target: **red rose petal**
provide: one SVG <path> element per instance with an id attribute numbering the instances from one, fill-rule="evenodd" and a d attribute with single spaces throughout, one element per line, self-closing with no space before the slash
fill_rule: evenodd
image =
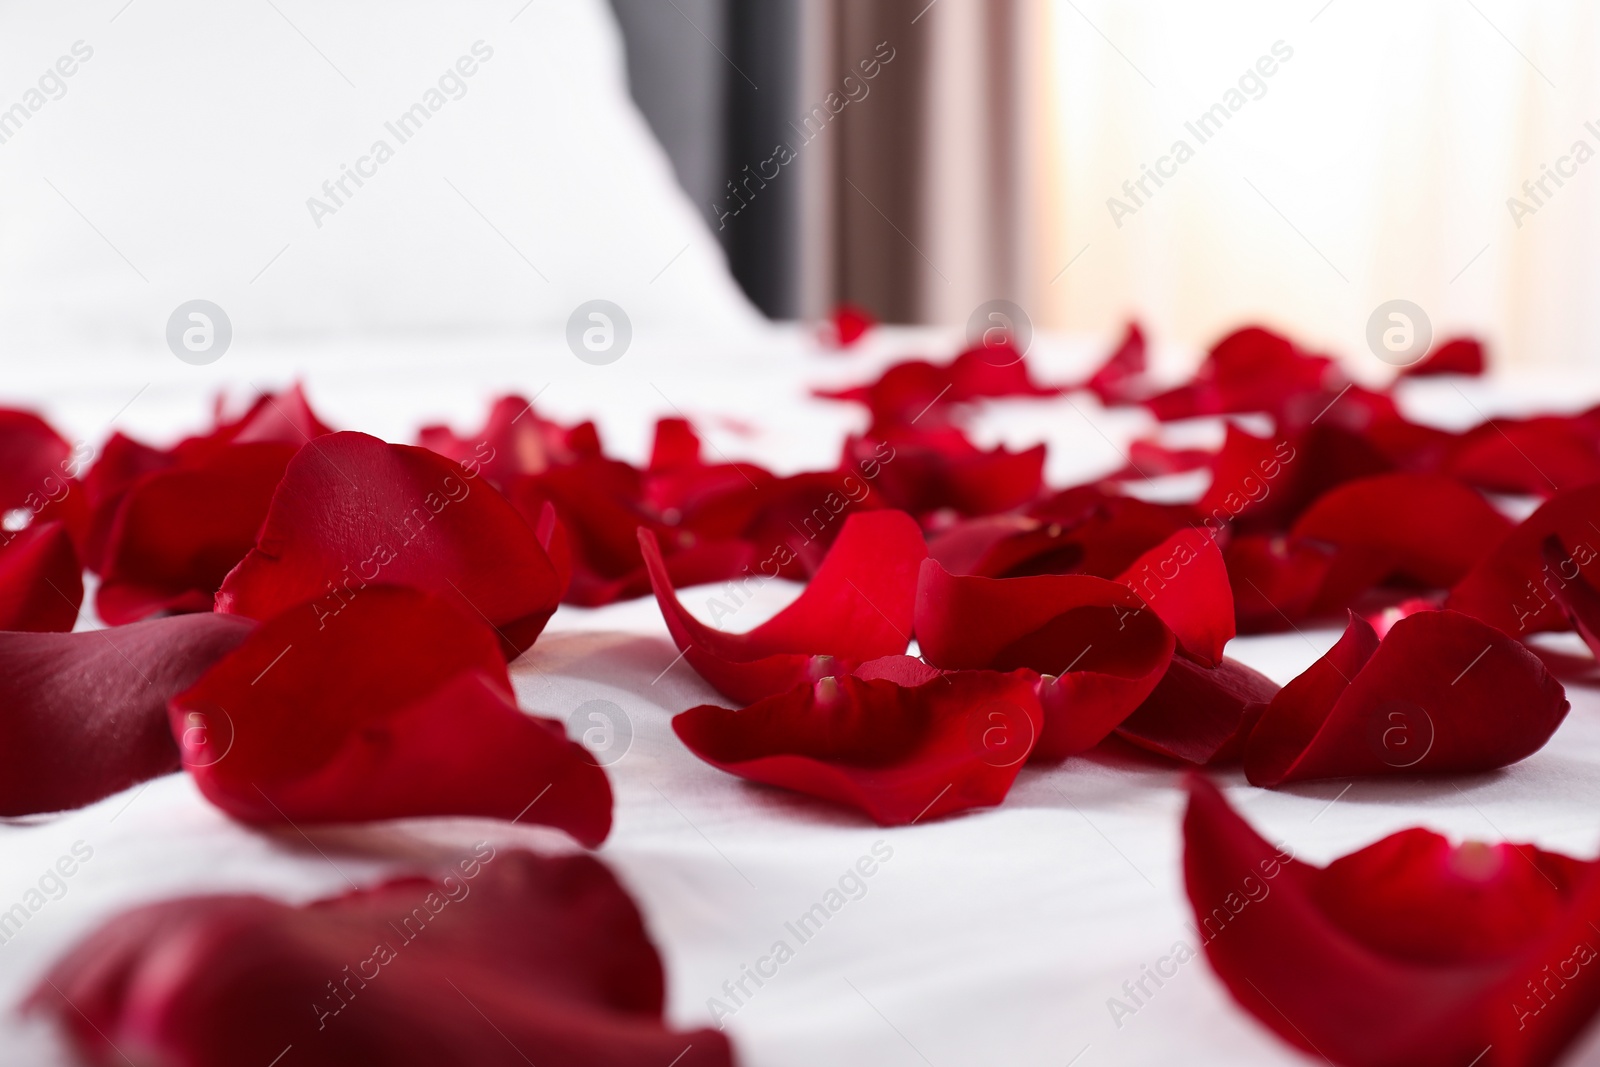
<path id="1" fill-rule="evenodd" d="M 876 438 L 853 438 L 846 442 L 845 465 L 863 466 L 876 459 L 882 466 L 875 486 L 890 506 L 921 515 L 947 508 L 961 515 L 987 515 L 1025 505 L 1037 497 L 1041 488 L 1046 448 L 1042 445 L 1015 453 L 1002 447 L 982 451 L 953 426 L 936 431 L 897 429 Z"/>
<path id="2" fill-rule="evenodd" d="M 34 502 L 45 499 L 52 491 L 52 487 L 64 484 L 76 471 L 74 447 L 40 417 L 28 411 L 0 409 L 0 513 L 23 507 L 33 507 Z"/>
<path id="3" fill-rule="evenodd" d="M 1410 1067 L 1545 1067 L 1555 1061 L 1591 1020 L 1600 1002 L 1593 921 L 1600 913 L 1600 868 L 1526 846 L 1467 844 L 1455 847 L 1425 830 L 1404 831 L 1322 869 L 1294 860 L 1284 846 L 1271 847 L 1232 810 L 1214 786 L 1195 775 L 1184 825 L 1186 886 L 1205 954 L 1232 996 L 1260 1022 L 1306 1054 L 1351 1067 L 1404 1064 Z"/>
<path id="4" fill-rule="evenodd" d="M 1443 375 L 1482 376 L 1486 367 L 1484 347 L 1479 340 L 1469 337 L 1461 337 L 1448 340 L 1433 350 L 1421 361 L 1402 370 L 1401 377 L 1417 377 Z"/>
<path id="5" fill-rule="evenodd" d="M 1165 421 L 1208 415 L 1254 411 L 1281 412 L 1289 399 L 1306 393 L 1339 388 L 1340 377 L 1331 359 L 1302 352 L 1291 340 L 1258 327 L 1243 328 L 1218 341 L 1196 373 L 1194 381 L 1144 401 L 1156 418 Z"/>
<path id="6" fill-rule="evenodd" d="M 221 582 L 254 546 L 275 490 L 298 446 L 264 442 L 233 445 L 206 452 L 197 459 L 144 476 L 125 491 L 105 543 L 96 607 L 101 619 L 118 626 L 157 614 L 210 611 Z"/>
<path id="7" fill-rule="evenodd" d="M 1548 416 L 1524 420 L 1494 419 L 1468 431 L 1455 440 L 1443 465 L 1443 471 L 1490 492 L 1547 496 L 1564 489 L 1590 484 L 1600 479 L 1600 443 L 1573 418 Z"/>
<path id="8" fill-rule="evenodd" d="M 1556 575 L 1561 579 L 1550 592 L 1570 620 L 1574 628 L 1594 655 L 1600 658 L 1600 592 L 1595 589 L 1578 569 L 1570 552 L 1565 549 L 1556 535 L 1545 538 L 1542 550 L 1546 573 Z"/>
<path id="9" fill-rule="evenodd" d="M 815 396 L 864 404 L 873 416 L 874 434 L 919 423 L 926 417 L 929 428 L 946 424 L 951 408 L 979 399 L 1024 396 L 1049 396 L 1058 394 L 1060 389 L 1038 385 L 1032 380 L 1022 355 L 1008 341 L 968 348 L 947 365 L 937 365 L 921 360 L 904 361 L 889 367 L 875 383 L 831 391 L 815 391 Z"/>
<path id="10" fill-rule="evenodd" d="M 1482 771 L 1513 764 L 1542 748 L 1570 708 L 1562 688 L 1533 653 L 1501 632 L 1454 611 L 1420 611 L 1396 622 L 1381 643 L 1369 624 L 1353 613 L 1342 639 L 1324 656 L 1279 692 L 1248 738 L 1243 764 L 1251 783 L 1270 787 L 1311 778 Z"/>
<path id="11" fill-rule="evenodd" d="M 1135 593 L 1123 584 L 1085 575 L 1062 575 L 1007 579 L 951 575 L 932 559 L 923 564 L 917 591 L 916 634 L 924 659 L 936 667 L 951 669 L 1032 670 L 1047 676 L 1039 686 L 1046 719 L 1034 756 L 1044 760 L 1060 759 L 1097 745 L 1150 694 L 1162 677 L 1175 647 L 1172 633 Z"/>
<path id="12" fill-rule="evenodd" d="M 851 347 L 863 337 L 865 333 L 877 324 L 871 312 L 857 305 L 846 303 L 842 303 L 834 309 L 831 322 L 832 332 L 829 340 L 838 347 L 843 348 Z"/>
<path id="13" fill-rule="evenodd" d="M 1184 656 L 1175 655 L 1161 681 L 1141 705 L 1117 727 L 1117 734 L 1127 741 L 1167 757 L 1197 765 L 1236 759 L 1250 730 L 1281 687 L 1262 674 L 1227 657 L 1214 667 L 1201 666 Z"/>
<path id="14" fill-rule="evenodd" d="M 1172 631 L 1185 652 L 1207 666 L 1215 666 L 1222 661 L 1224 647 L 1235 635 L 1235 611 L 1228 572 L 1221 552 L 1212 536 L 1192 527 L 1178 532 L 1141 556 L 1117 580 L 1131 587 Z"/>
<path id="15" fill-rule="evenodd" d="M 704 704 L 674 717 L 673 728 L 686 745 L 703 760 L 740 777 L 843 803 L 861 810 L 882 825 L 900 825 L 1001 802 L 1043 727 L 1031 672 L 998 673 L 984 671 L 946 674 L 915 687 L 842 675 L 802 684 L 737 711 Z"/>
<path id="16" fill-rule="evenodd" d="M 344 432 L 322 437 L 303 447 L 289 464 L 275 494 L 256 545 L 227 576 L 216 596 L 216 610 L 265 619 L 296 605 L 313 621 L 334 611 L 372 582 L 407 585 L 454 600 L 472 617 L 485 619 L 496 629 L 508 659 L 532 645 L 562 596 L 558 573 L 529 524 L 494 489 L 453 462 L 424 448 L 388 444 L 363 434 Z"/>
<path id="17" fill-rule="evenodd" d="M 171 696 L 192 684 L 211 664 L 243 641 L 253 625 L 246 620 L 206 615 L 154 620 L 108 630 L 63 634 L 0 633 L 0 815 L 12 816 L 82 807 L 138 783 L 178 769 L 180 759 L 167 725 L 166 704 Z"/>
<path id="18" fill-rule="evenodd" d="M 1568 629 L 1570 624 L 1551 592 L 1574 574 L 1582 574 L 1591 585 L 1600 580 L 1600 531 L 1600 485 L 1592 485 L 1557 493 L 1486 552 L 1452 590 L 1445 606 L 1466 613 L 1514 636 L 1522 637 L 1539 632 Z M 1543 551 L 1546 539 L 1553 535 L 1571 552 L 1566 566 L 1557 571 L 1547 571 Z"/>
<path id="19" fill-rule="evenodd" d="M 1336 551 L 1332 546 L 1274 535 L 1248 535 L 1232 538 L 1224 553 L 1234 598 L 1238 629 L 1242 633 L 1272 632 L 1290 628 L 1299 620 L 1309 615 L 1336 557 Z"/>
<path id="20" fill-rule="evenodd" d="M 0 631 L 70 632 L 76 623 L 84 591 L 81 566 L 65 525 L 58 521 L 33 525 L 15 534 L 0 534 Z"/>
<path id="21" fill-rule="evenodd" d="M 799 682 L 850 671 L 865 661 L 903 653 L 910 642 L 918 569 L 927 552 L 919 528 L 908 515 L 884 509 L 850 516 L 821 567 L 795 601 L 767 622 L 744 633 L 725 632 L 699 622 L 679 602 L 652 531 L 640 529 L 639 540 L 661 612 L 678 648 L 697 672 L 727 697 L 747 704 L 787 690 Z M 740 604 L 715 603 L 732 613 Z"/>
<path id="22" fill-rule="evenodd" d="M 541 473 L 550 468 L 600 456 L 600 444 L 592 422 L 569 428 L 544 419 L 533 410 L 531 402 L 514 395 L 500 398 L 492 404 L 485 426 L 477 434 L 458 436 L 446 426 L 434 425 L 423 427 L 418 433 L 418 444 L 461 464 L 472 474 L 482 474 L 486 481 L 504 492 L 517 475 Z"/>
<path id="23" fill-rule="evenodd" d="M 338 614 L 318 618 L 308 608 L 289 611 L 267 621 L 242 645 L 170 704 L 171 728 L 183 746 L 185 764 L 208 799 L 243 822 L 304 824 L 452 814 L 528 820 L 558 827 L 590 847 L 604 840 L 611 823 L 611 792 L 605 775 L 583 748 L 567 739 L 560 723 L 520 712 L 493 632 L 447 600 L 403 587 L 377 585 L 360 590 Z"/>
<path id="24" fill-rule="evenodd" d="M 1417 583 L 1429 588 L 1450 588 L 1510 530 L 1511 524 L 1478 493 L 1449 477 L 1396 473 L 1350 482 L 1325 494 L 1294 523 L 1292 537 L 1334 545 L 1337 554 L 1312 609 L 1313 613 L 1338 611 L 1352 603 L 1362 592 L 1381 582 L 1395 579 Z"/>
<path id="25" fill-rule="evenodd" d="M 622 1067 L 733 1067 L 728 1040 L 718 1031 L 671 1032 L 663 1020 L 665 976 L 638 909 L 608 870 L 589 855 L 549 857 L 478 844 L 438 878 L 408 878 L 297 907 L 255 896 L 194 897 L 146 905 L 111 919 L 55 964 L 28 1002 L 27 1011 L 52 1017 L 86 1062 L 122 1062 L 121 1049 L 142 1060 L 198 1067 L 267 1066 L 287 1051 L 296 1067 L 475 1065 L 479 1067 L 525 1067 L 526 1063 Z"/>
<path id="26" fill-rule="evenodd" d="M 1137 323 L 1130 323 L 1121 342 L 1088 380 L 1083 387 L 1095 394 L 1104 406 L 1115 406 L 1134 402 L 1140 384 L 1147 369 L 1147 348 L 1145 336 Z"/>

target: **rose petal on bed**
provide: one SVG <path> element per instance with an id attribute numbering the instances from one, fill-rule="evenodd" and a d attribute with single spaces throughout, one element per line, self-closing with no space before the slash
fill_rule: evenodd
<path id="1" fill-rule="evenodd" d="M 902 825 L 1001 802 L 1042 731 L 1043 722 L 1032 672 L 963 671 L 948 673 L 913 687 L 845 675 L 806 682 L 737 711 L 704 704 L 674 717 L 673 729 L 691 751 L 711 765 L 746 779 L 835 801 L 859 809 L 882 825 Z"/>
<path id="2" fill-rule="evenodd" d="M 1053 575 L 1006 579 L 951 575 L 931 559 L 922 565 L 916 600 L 916 635 L 924 660 L 943 669 L 1031 670 L 1045 676 L 1038 687 L 1046 718 L 1034 758 L 1055 761 L 1098 744 L 1144 700 L 1161 680 L 1176 645 L 1173 635 L 1157 614 L 1125 584 L 1085 575 Z"/>
<path id="3" fill-rule="evenodd" d="M 210 611 L 221 582 L 254 546 L 274 493 L 298 445 L 264 442 L 234 445 L 208 451 L 177 466 L 145 475 L 125 491 L 105 543 L 95 609 L 111 625 L 121 625 L 154 615 Z"/>
<path id="4" fill-rule="evenodd" d="M 1227 525 L 1241 533 L 1283 533 L 1315 501 L 1334 488 L 1354 480 L 1393 471 L 1394 463 L 1362 435 L 1322 421 L 1288 437 L 1256 437 L 1229 423 L 1223 445 L 1212 464 L 1212 482 L 1198 504 L 1208 527 L 1217 528 Z"/>
<path id="5" fill-rule="evenodd" d="M 1543 496 L 1600 480 L 1600 443 L 1573 418 L 1562 416 L 1543 416 L 1527 419 L 1492 419 L 1466 432 L 1454 441 L 1442 470 L 1462 480 L 1491 492 Z"/>
<path id="6" fill-rule="evenodd" d="M 1336 551 L 1332 546 L 1274 535 L 1246 535 L 1232 538 L 1224 552 L 1234 599 L 1238 630 L 1242 633 L 1274 632 L 1291 628 L 1299 620 L 1308 616 L 1334 562 Z"/>
<path id="7" fill-rule="evenodd" d="M 1550 593 L 1566 614 L 1574 628 L 1594 655 L 1600 658 L 1600 593 L 1589 582 L 1574 563 L 1572 553 L 1565 549 L 1557 535 L 1551 535 L 1545 539 L 1542 550 L 1546 573 L 1556 575 L 1558 579 L 1550 588 Z"/>
<path id="8" fill-rule="evenodd" d="M 241 643 L 252 628 L 250 621 L 205 614 L 147 621 L 113 629 L 75 633 L 0 633 L 0 815 L 13 816 L 79 808 L 149 779 L 179 769 L 179 756 L 167 724 L 166 701 L 193 683 L 215 661 Z"/>
<path id="9" fill-rule="evenodd" d="M 1130 322 L 1121 341 L 1102 364 L 1084 384 L 1084 388 L 1095 394 L 1102 404 L 1108 407 L 1133 403 L 1141 389 L 1143 378 L 1147 369 L 1147 347 L 1145 335 L 1137 322 Z"/>
<path id="10" fill-rule="evenodd" d="M 1521 639 L 1538 632 L 1568 629 L 1571 624 L 1550 592 L 1565 574 L 1581 573 L 1591 585 L 1600 580 L 1600 483 L 1555 494 L 1492 547 L 1453 588 L 1444 606 L 1470 615 Z M 1554 534 L 1571 553 L 1560 574 L 1547 571 L 1543 555 L 1545 540 Z"/>
<path id="11" fill-rule="evenodd" d="M 832 329 L 826 333 L 825 342 L 837 348 L 848 348 L 856 344 L 878 322 L 871 312 L 857 305 L 842 302 L 834 308 L 829 324 Z"/>
<path id="12" fill-rule="evenodd" d="M 1259 327 L 1245 327 L 1226 336 L 1214 346 L 1190 383 L 1143 401 L 1158 420 L 1167 421 L 1206 415 L 1257 411 L 1280 412 L 1291 398 L 1302 394 L 1337 388 L 1343 383 L 1331 358 L 1302 352 L 1291 340 Z"/>
<path id="13" fill-rule="evenodd" d="M 1230 581 L 1224 558 L 1213 537 L 1195 527 L 1179 531 L 1135 561 L 1117 580 L 1133 589 L 1172 631 L 1186 653 L 1210 668 L 1222 661 L 1224 647 L 1235 635 L 1235 612 Z"/>
<path id="14" fill-rule="evenodd" d="M 522 396 L 508 395 L 493 402 L 484 427 L 477 433 L 459 437 L 448 426 L 432 425 L 420 429 L 416 443 L 459 463 L 470 472 L 482 475 L 488 483 L 505 492 L 517 475 L 542 473 L 546 469 L 600 456 L 600 442 L 592 422 L 569 428 L 542 418 Z"/>
<path id="15" fill-rule="evenodd" d="M 458 464 L 421 447 L 388 444 L 362 433 L 342 432 L 315 439 L 296 453 L 276 491 L 255 546 L 225 578 L 215 598 L 215 610 L 265 619 L 294 606 L 314 623 L 374 582 L 407 585 L 456 601 L 465 613 L 493 625 L 508 659 L 530 647 L 561 600 L 559 575 L 533 529 L 499 493 Z"/>
<path id="16" fill-rule="evenodd" d="M 1443 590 L 1457 583 L 1511 528 L 1511 523 L 1473 489 L 1445 476 L 1393 473 L 1346 483 L 1321 496 L 1294 524 L 1291 537 L 1335 546 L 1336 556 L 1311 609 L 1313 613 L 1335 612 L 1349 605 L 1363 592 L 1391 579 Z"/>
<path id="17" fill-rule="evenodd" d="M 871 412 L 876 431 L 908 426 L 927 420 L 929 426 L 943 425 L 948 419 L 949 409 L 978 399 L 1057 395 L 1060 389 L 1036 384 L 1030 376 L 1024 357 L 1007 341 L 997 340 L 994 344 L 979 344 L 964 351 L 948 364 L 938 365 L 921 360 L 909 360 L 892 365 L 873 383 L 831 391 L 821 390 L 813 392 L 817 397 L 861 403 Z"/>
<path id="18" fill-rule="evenodd" d="M 23 410 L 0 409 L 0 513 L 23 507 L 33 508 L 33 502 L 49 498 L 53 485 L 63 485 L 72 475 L 74 450 L 72 445 L 38 415 Z"/>
<path id="19" fill-rule="evenodd" d="M 1345 633 L 1330 651 L 1278 693 L 1248 737 L 1243 764 L 1252 784 L 1273 787 L 1287 782 L 1318 778 L 1483 771 L 1510 765 L 1541 749 L 1570 709 L 1562 687 L 1528 648 L 1477 620 L 1453 611 L 1420 611 L 1396 622 L 1380 643 L 1369 623 L 1352 613 Z"/>
<path id="20" fill-rule="evenodd" d="M 719 1030 L 672 1031 L 664 1021 L 665 973 L 639 911 L 615 877 L 595 857 L 498 850 L 482 841 L 434 875 L 401 879 L 297 907 L 258 896 L 202 896 L 149 903 L 111 918 L 55 963 L 28 1001 L 26 1011 L 52 1019 L 86 1063 L 122 1063 L 122 1050 L 144 1061 L 207 1067 L 269 1066 L 276 1056 L 301 1067 L 377 1064 L 393 1067 L 462 1063 L 491 1067 L 559 1064 L 631 1067 L 733 1067 L 728 1039 Z"/>
<path id="21" fill-rule="evenodd" d="M 722 631 L 701 622 L 685 609 L 675 592 L 653 532 L 641 528 L 639 538 L 657 600 L 672 638 L 691 666 L 717 690 L 732 699 L 747 704 L 787 690 L 799 682 L 849 672 L 865 661 L 904 653 L 911 639 L 918 570 L 927 553 L 920 530 L 910 517 L 898 511 L 882 510 L 850 515 L 821 567 L 795 601 L 764 624 L 742 633 Z M 738 594 L 765 580 L 751 576 L 712 596 L 712 614 L 734 614 L 743 603 Z"/>
<path id="22" fill-rule="evenodd" d="M 1041 489 L 1046 448 L 1043 444 L 1016 453 L 1000 446 L 992 450 L 979 449 L 955 426 L 926 431 L 914 427 L 893 430 L 876 437 L 852 438 L 846 442 L 844 466 L 863 465 L 875 458 L 882 463 L 875 487 L 889 505 L 919 516 L 945 509 L 967 516 L 988 515 L 1018 507 L 1035 500 Z"/>
<path id="23" fill-rule="evenodd" d="M 1245 738 L 1280 687 L 1264 675 L 1232 659 L 1224 658 L 1215 668 L 1202 665 L 1182 655 L 1174 655 L 1163 678 L 1145 701 L 1117 727 L 1117 734 L 1128 742 L 1173 759 L 1198 765 L 1230 761 L 1240 756 Z"/>
<path id="24" fill-rule="evenodd" d="M 1400 377 L 1418 377 L 1444 375 L 1457 375 L 1475 377 L 1482 376 L 1486 368 L 1485 346 L 1478 339 L 1470 337 L 1458 337 L 1446 341 L 1435 348 L 1423 360 L 1401 370 Z"/>
<path id="25" fill-rule="evenodd" d="M 560 722 L 519 711 L 494 632 L 447 599 L 404 587 L 376 585 L 358 591 L 337 614 L 320 617 L 301 607 L 267 620 L 246 642 L 170 703 L 171 728 L 183 749 L 184 763 L 206 797 L 236 819 L 256 823 L 330 823 L 430 815 L 476 815 L 554 825 L 592 848 L 604 839 L 611 825 L 611 793 L 606 776 L 582 746 L 568 740 Z"/>
<path id="26" fill-rule="evenodd" d="M 1184 832 L 1185 879 L 1199 941 L 1213 969 L 1237 1002 L 1278 1037 L 1312 1057 L 1351 1067 L 1375 1065 L 1541 1067 L 1554 1063 L 1591 1020 L 1600 1002 L 1593 923 L 1600 915 L 1600 867 L 1523 845 L 1450 842 L 1424 829 L 1405 830 L 1321 868 L 1296 860 L 1289 845 L 1271 846 L 1241 819 L 1212 784 L 1192 775 Z"/>
<path id="27" fill-rule="evenodd" d="M 67 632 L 74 628 L 84 592 L 81 566 L 64 523 L 56 521 L 36 524 L 16 533 L 0 533 L 0 631 Z"/>

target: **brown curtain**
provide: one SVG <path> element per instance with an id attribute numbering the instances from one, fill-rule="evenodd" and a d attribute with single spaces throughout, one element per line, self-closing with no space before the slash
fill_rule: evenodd
<path id="1" fill-rule="evenodd" d="M 1028 304 L 1028 183 L 1033 169 L 1025 139 L 1032 73 L 1028 44 L 1039 0 L 818 0 L 805 6 L 801 112 L 813 116 L 848 99 L 821 134 L 807 142 L 806 191 L 801 208 L 804 308 L 818 316 L 842 300 L 860 304 L 886 322 L 960 323 L 984 300 L 1003 298 Z M 878 61 L 876 77 L 866 78 L 861 63 Z"/>

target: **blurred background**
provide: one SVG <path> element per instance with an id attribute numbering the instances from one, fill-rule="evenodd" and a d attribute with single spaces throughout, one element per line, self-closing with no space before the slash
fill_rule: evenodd
<path id="1" fill-rule="evenodd" d="M 1480 333 L 1501 365 L 1587 362 L 1600 342 L 1600 314 L 1586 298 L 1600 282 L 1600 162 L 1600 75 L 1588 57 L 1600 30 L 1600 8 L 1577 0 L 1418 2 L 1386 0 L 1140 0 L 612 0 L 627 43 L 630 89 L 747 296 L 770 317 L 813 318 L 848 300 L 887 322 L 959 325 L 985 299 L 1013 299 L 1043 329 L 1108 335 L 1133 316 L 1166 341 L 1201 347 L 1242 321 L 1262 321 L 1333 352 L 1357 353 L 1372 308 L 1396 297 L 1420 304 L 1439 331 Z"/>

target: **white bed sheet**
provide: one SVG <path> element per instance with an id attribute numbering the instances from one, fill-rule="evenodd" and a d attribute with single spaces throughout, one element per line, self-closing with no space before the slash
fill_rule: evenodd
<path id="1" fill-rule="evenodd" d="M 1179 874 L 1180 772 L 1130 753 L 1097 753 L 1048 768 L 1027 767 L 999 809 L 907 828 L 881 829 L 850 812 L 737 780 L 696 760 L 671 735 L 670 716 L 717 695 L 676 657 L 652 600 L 593 610 L 561 609 L 544 637 L 512 669 L 523 707 L 563 718 L 589 699 L 615 702 L 632 722 L 632 748 L 609 768 L 618 798 L 615 830 L 601 852 L 638 899 L 668 966 L 671 1020 L 686 1027 L 708 1023 L 711 997 L 738 1009 L 724 1021 L 743 1063 L 755 1067 L 848 1064 L 916 1065 L 1283 1064 L 1307 1062 L 1235 1007 L 1202 960 L 1191 962 L 1118 1026 L 1107 1001 L 1188 933 L 1189 913 Z M 947 354 L 955 338 L 888 330 L 852 358 L 819 353 L 801 330 L 772 330 L 757 343 L 688 337 L 655 344 L 606 369 L 578 364 L 554 337 L 516 334 L 253 349 L 219 372 L 103 356 L 60 367 L 18 368 L 5 401 L 37 403 L 71 432 L 98 442 L 115 410 L 137 394 L 115 425 L 161 440 L 200 426 L 211 389 L 308 377 L 313 401 L 330 421 L 406 440 L 417 423 L 446 414 L 469 430 L 496 389 L 544 390 L 539 407 L 569 417 L 594 413 L 617 451 L 641 459 L 653 417 L 681 410 L 705 432 L 711 450 L 788 470 L 831 464 L 841 435 L 861 421 L 850 408 L 805 399 L 807 384 L 861 379 L 907 350 Z M 52 1032 L 11 1010 L 57 955 L 114 912 L 140 902 L 185 894 L 244 891 L 303 901 L 426 864 L 487 838 L 503 845 L 567 848 L 554 832 L 456 818 L 270 834 L 236 825 L 208 805 L 183 775 L 169 776 L 79 811 L 0 825 L 0 908 L 8 907 L 77 841 L 94 849 L 60 900 L 51 900 L 0 952 L 0 1064 L 52 1067 L 70 1062 Z M 1323 782 L 1268 793 L 1224 774 L 1231 795 L 1263 833 L 1320 862 L 1414 823 L 1462 837 L 1521 840 L 1592 857 L 1600 836 L 1600 702 L 1592 689 L 1569 688 L 1574 710 L 1545 751 L 1504 772 L 1432 781 Z M 1102 411 L 1079 397 L 993 405 L 977 424 L 980 439 L 1050 442 L 1052 482 L 1060 484 L 1120 465 L 1116 449 L 1149 424 L 1138 413 Z M 1480 411 L 1576 406 L 1583 398 L 1570 380 L 1415 384 L 1407 404 L 1451 423 Z M 1302 669 L 1337 637 L 1321 630 L 1236 640 L 1229 652 L 1283 682 Z M 803 945 L 787 928 L 880 841 L 894 851 L 854 899 Z M 1070 380 L 1091 364 L 1097 344 L 1038 341 L 1035 370 L 1043 380 Z M 784 939 L 796 953 L 738 1006 L 723 988 Z M 797 591 L 776 582 L 727 625 L 753 626 Z M 1574 1063 L 1600 1058 L 1590 1042 Z"/>

